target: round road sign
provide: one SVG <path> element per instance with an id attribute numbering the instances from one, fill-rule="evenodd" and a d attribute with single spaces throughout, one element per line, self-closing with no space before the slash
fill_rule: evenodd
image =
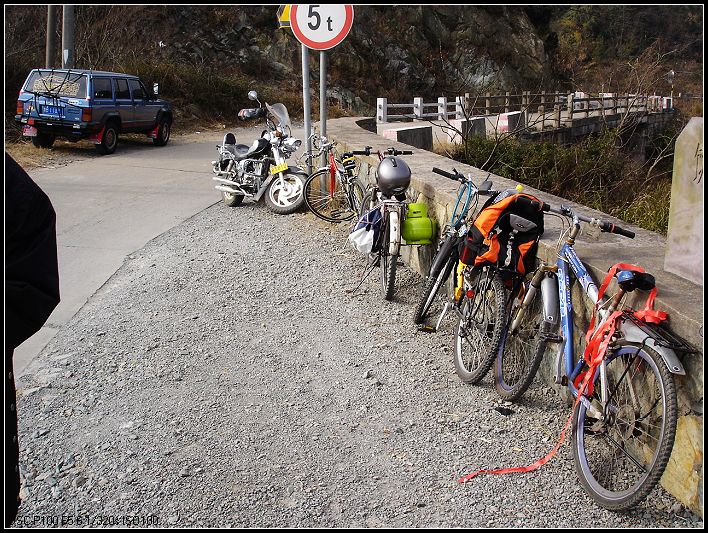
<path id="1" fill-rule="evenodd" d="M 334 47 L 342 42 L 349 32 L 353 23 L 353 5 L 331 5 L 323 4 L 321 5 L 292 5 L 290 15 L 290 23 L 294 34 L 299 41 L 310 49 L 319 50 L 326 50 Z"/>

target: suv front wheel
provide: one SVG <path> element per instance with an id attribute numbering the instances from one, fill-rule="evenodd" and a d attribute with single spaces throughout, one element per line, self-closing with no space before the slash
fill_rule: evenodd
<path id="1" fill-rule="evenodd" d="M 165 146 L 168 142 L 170 137 L 171 129 L 171 121 L 167 118 L 161 118 L 159 121 L 157 134 L 155 138 L 153 138 L 153 144 L 156 146 Z"/>
<path id="2" fill-rule="evenodd" d="M 100 143 L 96 145 L 97 151 L 102 155 L 108 155 L 114 153 L 118 144 L 118 130 L 116 124 L 113 122 L 109 122 L 105 127 L 102 139 Z"/>

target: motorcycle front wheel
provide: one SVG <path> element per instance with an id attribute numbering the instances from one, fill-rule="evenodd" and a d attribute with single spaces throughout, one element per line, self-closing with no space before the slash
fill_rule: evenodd
<path id="1" fill-rule="evenodd" d="M 298 174 L 292 173 L 283 173 L 271 182 L 264 196 L 264 200 L 268 208 L 272 211 L 278 214 L 290 214 L 295 212 L 301 208 L 304 203 L 304 183 L 306 178 Z"/>

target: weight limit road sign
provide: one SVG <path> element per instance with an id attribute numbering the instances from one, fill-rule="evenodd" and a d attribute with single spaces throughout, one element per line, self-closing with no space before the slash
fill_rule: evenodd
<path id="1" fill-rule="evenodd" d="M 323 4 L 321 5 L 290 5 L 290 25 L 294 34 L 299 41 L 310 49 L 319 50 L 328 50 L 340 44 L 350 31 L 353 23 L 353 5 L 331 5 Z"/>

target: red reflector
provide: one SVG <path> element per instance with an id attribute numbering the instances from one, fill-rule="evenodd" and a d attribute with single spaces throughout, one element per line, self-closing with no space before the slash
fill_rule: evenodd
<path id="1" fill-rule="evenodd" d="M 35 120 L 33 118 L 29 118 L 27 123 L 29 124 L 27 125 L 33 125 L 35 124 Z"/>
<path id="2" fill-rule="evenodd" d="M 474 298 L 474 291 L 470 290 L 467 290 L 466 292 L 466 296 L 469 300 L 470 299 Z"/>

